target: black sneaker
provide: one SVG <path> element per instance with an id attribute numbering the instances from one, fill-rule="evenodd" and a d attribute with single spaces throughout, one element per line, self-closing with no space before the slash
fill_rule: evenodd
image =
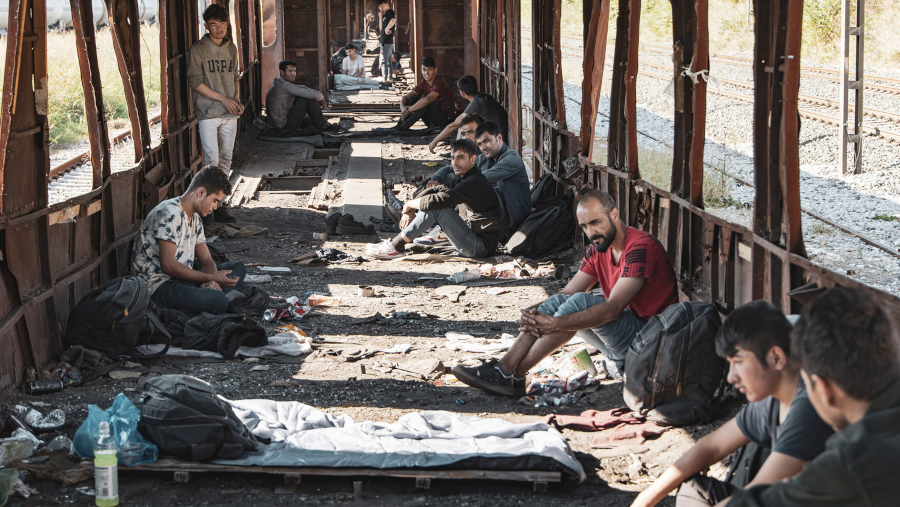
<path id="1" fill-rule="evenodd" d="M 371 235 L 375 234 L 374 226 L 370 224 L 367 226 L 355 220 L 353 216 L 346 213 L 345 215 L 341 216 L 336 227 L 336 234 L 341 235 Z"/>
<path id="2" fill-rule="evenodd" d="M 226 223 L 233 223 L 237 221 L 237 219 L 228 213 L 227 209 L 223 207 L 219 207 L 212 212 L 212 217 L 215 222 Z"/>
<path id="3" fill-rule="evenodd" d="M 327 217 L 326 222 L 326 234 L 331 235 L 336 234 L 336 230 L 338 225 L 338 222 L 342 216 L 342 213 L 333 213 Z"/>
<path id="4" fill-rule="evenodd" d="M 498 360 L 493 359 L 477 367 L 456 366 L 451 370 L 457 379 L 466 384 L 492 393 L 509 396 L 524 396 L 526 392 L 525 377 L 515 377 L 513 373 L 508 373 L 503 370 Z"/>

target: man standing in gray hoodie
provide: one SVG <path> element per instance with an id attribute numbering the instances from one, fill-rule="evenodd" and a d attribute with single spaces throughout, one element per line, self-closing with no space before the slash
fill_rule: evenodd
<path id="1" fill-rule="evenodd" d="M 208 33 L 188 50 L 188 82 L 193 91 L 194 111 L 198 118 L 198 126 L 203 152 L 203 166 L 214 165 L 228 175 L 230 171 L 238 118 L 244 111 L 244 107 L 238 100 L 239 63 L 236 46 L 227 36 L 229 25 L 229 13 L 222 5 L 212 4 L 202 14 Z M 221 206 L 213 212 L 213 220 L 221 222 L 232 222 L 236 220 Z"/>

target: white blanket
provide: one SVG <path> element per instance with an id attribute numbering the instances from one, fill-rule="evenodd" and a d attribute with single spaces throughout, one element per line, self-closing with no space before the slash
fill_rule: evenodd
<path id="1" fill-rule="evenodd" d="M 520 458 L 523 465 L 535 455 L 553 460 L 559 465 L 554 469 L 563 472 L 564 481 L 570 484 L 580 483 L 585 477 L 581 464 L 576 460 L 564 437 L 555 429 L 544 423 L 516 424 L 496 419 L 485 419 L 443 411 L 429 411 L 407 414 L 394 423 L 356 422 L 347 415 L 336 417 L 299 402 L 279 402 L 268 400 L 240 400 L 230 402 L 241 419 L 257 437 L 271 440 L 271 445 L 261 445 L 258 452 L 244 454 L 240 460 L 216 461 L 225 464 L 269 466 L 407 468 L 444 467 L 469 458 L 482 458 L 485 464 L 492 458 Z M 527 468 L 498 468 L 492 468 L 522 470 Z"/>

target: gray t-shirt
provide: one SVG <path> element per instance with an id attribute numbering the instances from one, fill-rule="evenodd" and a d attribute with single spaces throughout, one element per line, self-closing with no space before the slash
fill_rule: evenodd
<path id="1" fill-rule="evenodd" d="M 151 294 L 163 283 L 173 278 L 162 272 L 159 253 L 159 240 L 172 241 L 176 246 L 176 261 L 192 269 L 196 245 L 206 242 L 202 221 L 199 213 L 194 213 L 190 222 L 180 202 L 180 196 L 162 202 L 153 209 L 145 219 L 136 238 L 132 258 L 132 267 L 135 275 L 140 276 L 146 281 Z"/>
<path id="2" fill-rule="evenodd" d="M 497 123 L 500 127 L 504 143 L 511 144 L 508 134 L 508 113 L 499 102 L 490 95 L 486 93 L 478 93 L 468 105 L 464 111 L 466 115 L 479 114 L 487 121 L 491 121 Z"/>
<path id="3" fill-rule="evenodd" d="M 796 393 L 784 422 L 779 424 L 780 401 L 770 396 L 758 402 L 748 403 L 736 416 L 737 424 L 744 435 L 759 446 L 805 461 L 810 461 L 825 450 L 825 441 L 835 432 L 818 415 L 809 400 L 803 380 L 799 379 Z"/>

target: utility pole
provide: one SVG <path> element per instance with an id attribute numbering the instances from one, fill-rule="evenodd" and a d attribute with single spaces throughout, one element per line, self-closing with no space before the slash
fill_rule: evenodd
<path id="1" fill-rule="evenodd" d="M 864 46 L 865 0 L 843 0 L 841 17 L 842 23 L 841 53 L 842 57 L 842 70 L 840 112 L 841 123 L 840 144 L 840 163 L 843 175 L 848 173 L 848 152 L 852 153 L 852 160 L 850 166 L 855 174 L 860 174 L 862 169 L 862 143 L 863 139 L 861 130 L 864 114 L 863 104 L 864 88 Z M 855 47 L 855 75 L 851 78 L 849 63 L 851 46 Z M 851 91 L 852 93 L 854 110 L 852 124 L 848 124 Z M 856 15 L 855 23 L 851 26 L 851 2 L 856 3 Z M 852 143 L 853 151 L 849 150 Z"/>

